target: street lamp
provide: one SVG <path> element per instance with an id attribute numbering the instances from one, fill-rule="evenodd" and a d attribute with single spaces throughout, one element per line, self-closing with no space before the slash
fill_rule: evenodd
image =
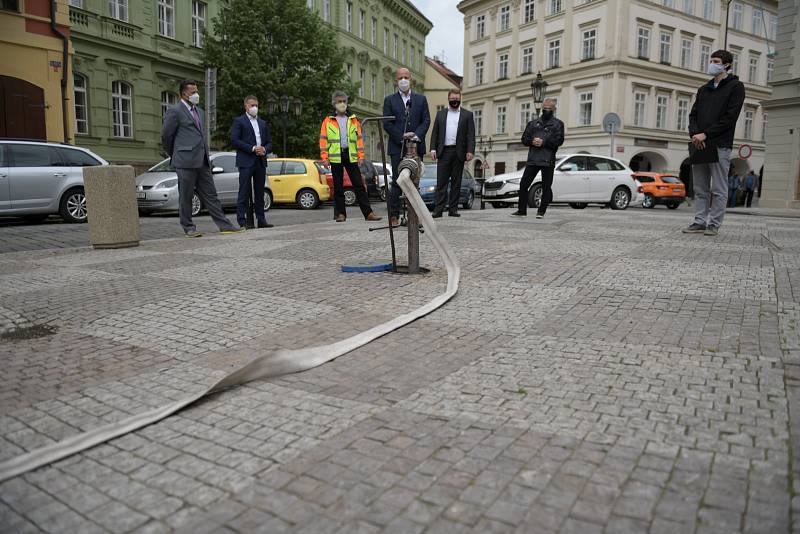
<path id="1" fill-rule="evenodd" d="M 726 15 L 725 20 L 724 39 L 723 50 L 727 50 L 728 27 L 729 25 L 728 21 L 729 19 L 730 3 L 731 5 L 732 0 L 726 0 Z M 703 67 L 705 66 L 700 66 Z"/>
<path id="2" fill-rule="evenodd" d="M 287 127 L 294 123 L 294 120 L 300 116 L 302 112 L 302 102 L 300 99 L 291 97 L 287 95 L 277 96 L 271 93 L 267 99 L 267 108 L 269 113 L 281 127 L 283 140 L 283 151 L 282 156 L 287 158 Z"/>
<path id="3" fill-rule="evenodd" d="M 489 168 L 487 160 L 488 154 L 491 152 L 493 144 L 493 140 L 491 136 L 487 138 L 481 135 L 477 141 L 477 151 L 482 155 L 481 182 L 481 199 L 480 208 L 481 210 L 485 209 L 485 182 L 486 178 L 485 173 Z"/>
<path id="4" fill-rule="evenodd" d="M 543 78 L 540 71 L 538 72 L 535 80 L 531 84 L 531 90 L 532 90 L 536 115 L 538 117 L 545 95 L 546 89 L 549 84 Z"/>

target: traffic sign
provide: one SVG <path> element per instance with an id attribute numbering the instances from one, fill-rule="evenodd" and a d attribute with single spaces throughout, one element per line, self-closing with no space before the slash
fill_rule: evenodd
<path id="1" fill-rule="evenodd" d="M 602 122 L 603 128 L 605 132 L 611 134 L 619 132 L 622 122 L 620 117 L 616 113 L 610 112 L 605 115 Z"/>
<path id="2" fill-rule="evenodd" d="M 738 154 L 741 159 L 748 159 L 752 154 L 752 148 L 751 146 L 747 144 L 742 144 L 738 150 Z"/>

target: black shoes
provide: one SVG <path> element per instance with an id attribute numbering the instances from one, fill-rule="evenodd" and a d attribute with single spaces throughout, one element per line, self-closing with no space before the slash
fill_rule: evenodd
<path id="1" fill-rule="evenodd" d="M 262 228 L 270 228 L 274 227 L 274 225 L 267 223 L 258 223 L 257 228 L 261 229 Z"/>
<path id="2" fill-rule="evenodd" d="M 432 214 L 432 218 L 441 218 L 443 214 L 440 212 L 435 212 Z"/>
<path id="3" fill-rule="evenodd" d="M 455 212 L 449 212 L 449 217 L 460 217 L 461 215 L 459 213 Z"/>
<path id="4" fill-rule="evenodd" d="M 527 213 L 520 212 L 519 210 L 518 210 L 510 214 L 513 216 L 517 216 L 522 217 L 527 216 Z"/>

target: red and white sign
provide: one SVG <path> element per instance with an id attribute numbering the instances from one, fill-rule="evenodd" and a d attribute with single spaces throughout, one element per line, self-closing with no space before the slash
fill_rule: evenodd
<path id="1" fill-rule="evenodd" d="M 750 145 L 744 144 L 742 145 L 741 145 L 738 151 L 738 154 L 741 159 L 748 159 L 752 154 L 752 148 Z"/>

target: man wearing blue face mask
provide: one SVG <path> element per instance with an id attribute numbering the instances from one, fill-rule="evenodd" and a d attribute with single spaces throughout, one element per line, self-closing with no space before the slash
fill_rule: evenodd
<path id="1" fill-rule="evenodd" d="M 702 233 L 708 236 L 716 236 L 723 220 L 728 199 L 728 174 L 736 124 L 745 99 L 745 87 L 738 77 L 729 73 L 733 60 L 732 54 L 725 50 L 717 50 L 711 56 L 708 73 L 714 77 L 698 90 L 689 118 L 689 132 L 694 150 L 706 152 L 704 162 L 692 164 L 693 185 L 695 196 L 695 213 L 694 222 L 688 227 L 683 229 L 683 233 Z"/>

